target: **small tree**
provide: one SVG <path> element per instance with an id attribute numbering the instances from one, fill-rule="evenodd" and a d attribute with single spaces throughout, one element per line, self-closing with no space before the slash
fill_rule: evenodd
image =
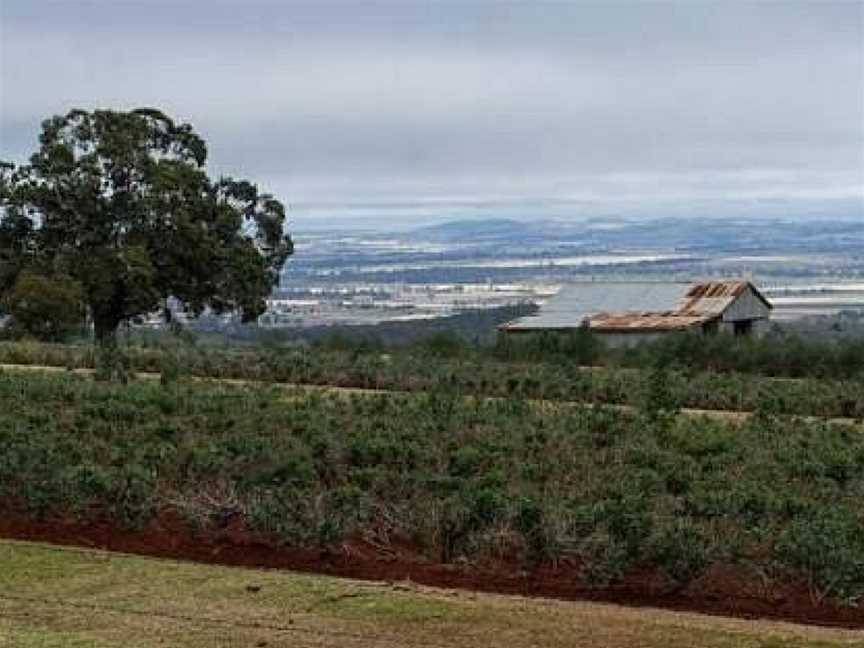
<path id="1" fill-rule="evenodd" d="M 37 269 L 51 275 L 65 275 L 79 283 L 94 324 L 96 341 L 104 347 L 113 346 L 120 322 L 158 309 L 170 295 L 181 300 L 197 315 L 208 306 L 217 312 L 239 311 L 244 321 L 251 321 L 265 310 L 265 301 L 293 249 L 290 237 L 284 233 L 285 210 L 282 204 L 247 181 L 209 178 L 205 170 L 206 144 L 188 124 L 177 124 L 157 109 L 139 109 L 128 112 L 75 110 L 43 121 L 39 147 L 27 165 L 0 164 L 0 293 L 8 294 L 24 270 Z"/>
<path id="2" fill-rule="evenodd" d="M 55 277 L 51 278 L 29 271 L 24 271 L 19 274 L 7 301 L 8 309 L 11 315 L 11 328 L 16 333 L 33 336 L 38 339 L 48 341 L 61 341 L 81 327 L 84 317 L 83 296 L 80 284 L 67 277 Z"/>

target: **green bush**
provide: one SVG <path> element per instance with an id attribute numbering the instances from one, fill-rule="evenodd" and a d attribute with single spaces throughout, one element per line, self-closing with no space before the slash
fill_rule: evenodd
<path id="1" fill-rule="evenodd" d="M 816 597 L 855 603 L 863 588 L 864 542 L 859 537 L 864 487 L 864 436 L 848 425 L 779 416 L 758 417 L 743 424 L 692 417 L 654 417 L 610 407 L 552 406 L 517 398 L 474 399 L 439 393 L 362 395 L 201 382 L 178 382 L 165 389 L 152 380 L 120 385 L 62 373 L 53 375 L 7 371 L 0 373 L 0 506 L 32 516 L 97 516 L 123 526 L 145 526 L 159 513 L 172 509 L 206 530 L 234 520 L 278 542 L 298 547 L 331 549 L 361 536 L 384 544 L 390 539 L 415 539 L 429 556 L 449 562 L 468 562 L 479 568 L 490 558 L 519 558 L 527 570 L 564 559 L 577 561 L 587 583 L 609 584 L 634 569 L 656 568 L 676 587 L 685 586 L 717 561 L 742 560 L 762 571 L 784 566 L 787 579 L 807 578 Z"/>
<path id="2" fill-rule="evenodd" d="M 804 575 L 808 582 L 814 600 L 819 603 L 828 597 L 850 605 L 857 604 L 864 592 L 864 536 L 861 532 L 862 520 L 861 515 L 846 507 L 834 506 L 821 510 L 806 518 L 794 520 L 779 536 L 775 548 L 775 555 L 780 564 Z"/>
<path id="3" fill-rule="evenodd" d="M 653 539 L 650 550 L 651 561 L 659 568 L 662 573 L 679 587 L 685 586 L 704 573 L 710 562 L 710 546 L 702 530 L 686 518 L 675 520 L 672 524 L 661 529 Z"/>
<path id="4" fill-rule="evenodd" d="M 78 282 L 63 276 L 49 276 L 25 270 L 19 275 L 13 288 L 5 300 L 11 319 L 9 326 L 12 332 L 21 336 L 31 336 L 37 339 L 47 341 L 61 341 L 80 331 L 83 325 L 85 312 L 82 288 Z"/>

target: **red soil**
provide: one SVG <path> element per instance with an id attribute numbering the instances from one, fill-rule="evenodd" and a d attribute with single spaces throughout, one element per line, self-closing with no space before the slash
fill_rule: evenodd
<path id="1" fill-rule="evenodd" d="M 104 521 L 85 522 L 60 519 L 37 521 L 9 510 L 0 515 L 0 537 L 86 547 L 150 556 L 246 567 L 277 568 L 375 581 L 409 581 L 430 586 L 572 600 L 585 600 L 692 611 L 716 615 L 783 620 L 802 623 L 864 629 L 864 609 L 846 608 L 813 603 L 804 584 L 775 584 L 766 592 L 756 577 L 740 568 L 715 568 L 686 589 L 670 590 L 653 570 L 635 571 L 615 585 L 600 589 L 589 587 L 579 581 L 578 566 L 570 564 L 548 565 L 530 571 L 511 563 L 478 566 L 441 564 L 424 558 L 409 546 L 396 546 L 385 552 L 362 541 L 351 542 L 333 550 L 285 548 L 247 531 L 238 520 L 221 531 L 203 532 L 192 528 L 174 515 L 165 514 L 141 530 L 121 530 Z"/>

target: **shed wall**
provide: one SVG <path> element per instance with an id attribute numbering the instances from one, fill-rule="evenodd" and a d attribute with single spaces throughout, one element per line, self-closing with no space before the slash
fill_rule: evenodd
<path id="1" fill-rule="evenodd" d="M 749 336 L 752 337 L 759 338 L 766 334 L 770 329 L 770 320 L 766 318 L 767 319 L 760 319 L 752 320 L 752 327 Z M 721 322 L 718 331 L 725 334 L 734 335 L 734 322 L 730 321 L 726 322 Z"/>
<path id="2" fill-rule="evenodd" d="M 727 307 L 723 313 L 722 318 L 724 322 L 730 322 L 743 320 L 768 319 L 770 316 L 770 310 L 762 300 L 758 298 L 751 288 L 749 288 L 739 296 Z"/>

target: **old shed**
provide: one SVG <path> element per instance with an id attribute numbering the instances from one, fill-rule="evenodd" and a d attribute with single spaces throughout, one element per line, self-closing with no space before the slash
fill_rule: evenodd
<path id="1" fill-rule="evenodd" d="M 567 284 L 535 314 L 502 325 L 499 329 L 506 334 L 525 334 L 573 330 L 586 326 L 611 346 L 630 345 L 654 339 L 674 331 L 697 331 L 705 334 L 726 333 L 742 336 L 759 335 L 766 329 L 772 308 L 771 304 L 751 282 L 742 280 L 690 282 L 579 282 Z"/>

